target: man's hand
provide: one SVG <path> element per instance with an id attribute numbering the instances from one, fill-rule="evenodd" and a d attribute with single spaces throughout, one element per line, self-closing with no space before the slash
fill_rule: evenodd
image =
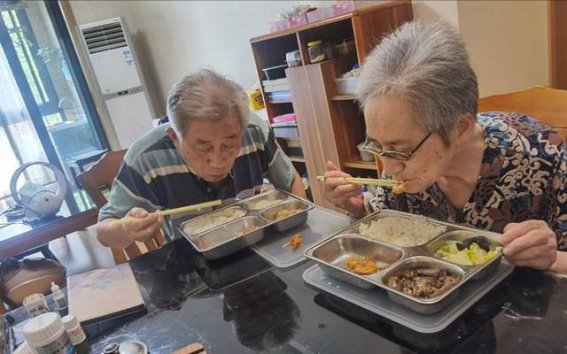
<path id="1" fill-rule="evenodd" d="M 350 183 L 345 180 L 345 177 L 350 177 L 350 175 L 340 170 L 331 162 L 327 160 L 327 170 L 325 173 L 325 184 L 324 191 L 325 197 L 328 201 L 337 206 L 350 212 L 354 216 L 359 217 L 364 216 L 365 212 L 364 203 L 362 192 L 362 187 L 359 185 Z"/>
<path id="2" fill-rule="evenodd" d="M 509 261 L 518 266 L 522 266 L 540 269 L 549 269 L 556 260 L 557 254 L 557 242 L 555 234 L 544 221 L 538 220 L 529 220 L 519 223 L 511 223 L 505 226 L 501 241 L 504 248 L 504 254 Z"/>

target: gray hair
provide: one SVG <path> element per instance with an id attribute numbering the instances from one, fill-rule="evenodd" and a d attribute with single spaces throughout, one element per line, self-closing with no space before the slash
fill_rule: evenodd
<path id="1" fill-rule="evenodd" d="M 220 121 L 231 113 L 237 113 L 242 129 L 246 129 L 249 119 L 249 112 L 247 104 L 247 97 L 242 87 L 235 82 L 208 69 L 202 69 L 194 73 L 186 76 L 173 86 L 168 95 L 167 104 L 167 112 L 174 130 L 182 139 L 188 131 L 190 123 L 197 120 L 208 120 L 214 122 Z"/>
<path id="2" fill-rule="evenodd" d="M 394 94 L 407 98 L 419 123 L 425 130 L 438 133 L 446 144 L 450 144 L 450 134 L 461 116 L 469 112 L 475 118 L 478 107 L 478 86 L 476 76 L 470 64 L 468 55 L 463 41 L 458 33 L 448 24 L 441 22 L 430 23 L 410 22 L 405 24 L 383 40 L 367 57 L 362 68 L 357 90 L 358 100 L 362 108 L 370 101 L 385 95 Z"/>

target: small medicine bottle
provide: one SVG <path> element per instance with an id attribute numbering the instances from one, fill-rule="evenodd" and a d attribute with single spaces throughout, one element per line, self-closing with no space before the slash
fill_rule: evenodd
<path id="1" fill-rule="evenodd" d="M 36 293 L 26 296 L 23 301 L 23 306 L 32 318 L 41 314 L 49 312 L 49 308 L 45 299 L 44 294 Z"/>
<path id="2" fill-rule="evenodd" d="M 52 312 L 48 312 L 37 316 L 29 320 L 23 327 L 23 333 L 24 337 L 34 352 L 38 354 L 71 354 L 76 352 L 70 341 L 69 337 L 64 327 L 60 316 L 56 313 Z"/>
<path id="3" fill-rule="evenodd" d="M 58 285 L 52 281 L 51 286 L 51 290 L 56 309 L 59 311 L 63 310 L 67 308 L 67 303 L 65 295 Z"/>
<path id="4" fill-rule="evenodd" d="M 88 354 L 92 353 L 89 343 L 88 343 L 86 335 L 75 315 L 67 315 L 62 318 L 62 321 L 65 328 L 72 344 L 77 352 L 77 354 Z"/>

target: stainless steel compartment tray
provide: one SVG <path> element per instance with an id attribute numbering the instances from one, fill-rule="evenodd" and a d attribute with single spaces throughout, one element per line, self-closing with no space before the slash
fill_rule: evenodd
<path id="1" fill-rule="evenodd" d="M 302 224 L 307 220 L 308 211 L 315 206 L 311 203 L 284 191 L 276 190 L 270 190 L 224 207 L 195 217 L 179 224 L 178 229 L 184 237 L 190 241 L 198 251 L 203 253 L 206 258 L 211 259 L 221 258 L 262 240 L 265 232 L 274 230 L 284 231 Z M 236 223 L 241 220 L 255 220 L 255 226 L 250 233 L 237 232 L 242 229 L 234 228 L 231 223 Z M 273 220 L 270 216 L 278 210 L 289 206 L 293 206 L 300 210 L 279 220 Z M 278 202 L 264 209 L 251 210 L 247 207 L 253 207 L 252 203 L 264 199 L 275 198 Z M 225 212 L 228 216 L 221 217 L 221 222 L 210 221 L 216 215 L 222 215 Z M 195 230 L 200 232 L 185 232 L 192 225 Z M 210 222 L 215 226 L 207 227 L 206 222 Z M 239 215 L 233 218 L 231 214 Z"/>
<path id="2" fill-rule="evenodd" d="M 471 282 L 463 285 L 457 297 L 448 306 L 433 314 L 421 314 L 392 302 L 386 292 L 375 289 L 366 290 L 343 282 L 332 277 L 322 270 L 320 265 L 315 265 L 307 269 L 303 274 L 303 278 L 306 283 L 316 288 L 331 294 L 399 324 L 421 333 L 435 333 L 444 329 L 510 274 L 514 267 L 503 260 L 498 266 L 495 271 L 486 277 L 483 282 Z"/>
<path id="3" fill-rule="evenodd" d="M 369 288 L 369 284 L 378 286 L 384 289 L 398 302 L 414 311 L 425 313 L 432 313 L 440 310 L 450 302 L 450 297 L 455 297 L 454 292 L 458 292 L 460 287 L 472 279 L 478 279 L 480 274 L 485 276 L 496 269 L 501 259 L 501 256 L 496 257 L 485 264 L 473 267 L 456 265 L 433 257 L 429 246 L 442 239 L 444 235 L 453 233 L 457 231 L 474 233 L 474 235 L 481 235 L 496 241 L 500 234 L 465 227 L 394 210 L 383 210 L 370 215 L 331 236 L 336 237 L 343 235 L 356 235 L 361 238 L 371 240 L 395 247 L 393 244 L 383 241 L 379 241 L 357 234 L 360 224 L 379 218 L 394 216 L 406 218 L 417 218 L 439 226 L 444 230 L 429 241 L 414 247 L 400 247 L 403 251 L 403 255 L 400 261 L 390 267 L 385 271 L 381 272 L 377 279 L 365 277 L 361 278 L 345 270 L 341 276 L 352 278 L 349 284 L 356 284 L 360 287 Z M 440 296 L 427 300 L 401 295 L 389 288 L 385 281 L 386 276 L 392 272 L 396 272 L 396 268 L 412 257 L 423 258 L 432 262 L 439 262 L 445 268 L 449 267 L 454 269 L 462 280 L 444 296 Z M 325 243 L 321 242 L 306 251 L 306 256 L 323 265 L 323 270 L 328 272 L 332 276 L 337 276 L 336 270 L 331 270 L 334 266 L 329 262 L 312 256 L 313 251 Z"/>

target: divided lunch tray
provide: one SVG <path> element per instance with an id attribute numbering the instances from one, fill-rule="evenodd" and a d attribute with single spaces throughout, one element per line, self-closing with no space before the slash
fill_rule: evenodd
<path id="1" fill-rule="evenodd" d="M 379 288 L 365 289 L 346 283 L 328 275 L 318 264 L 307 269 L 303 274 L 303 278 L 306 283 L 320 290 L 333 295 L 399 324 L 421 333 L 435 333 L 444 329 L 503 280 L 513 271 L 514 267 L 503 260 L 494 271 L 481 281 L 475 280 L 463 285 L 459 294 L 446 306 L 438 312 L 431 314 L 421 314 L 395 303 L 388 297 L 387 292 Z"/>
<path id="2" fill-rule="evenodd" d="M 382 210 L 368 216 L 320 242 L 305 252 L 306 256 L 319 263 L 324 271 L 333 277 L 357 287 L 366 289 L 379 288 L 392 301 L 421 314 L 432 314 L 443 310 L 457 297 L 464 286 L 473 281 L 482 285 L 485 278 L 497 269 L 502 259 L 502 255 L 498 250 L 500 234 L 443 222 L 417 215 L 391 210 Z M 436 257 L 434 253 L 447 242 L 460 242 L 481 235 L 489 247 L 496 255 L 484 263 L 476 265 L 461 265 L 452 261 Z M 362 259 L 369 262 L 363 267 L 358 267 L 359 274 L 346 269 L 349 265 L 352 269 Z"/>
<path id="3" fill-rule="evenodd" d="M 208 259 L 216 259 L 224 257 L 246 247 L 250 246 L 262 240 L 266 232 L 285 231 L 305 223 L 308 215 L 308 211 L 314 207 L 312 203 L 286 192 L 274 189 L 236 202 L 229 205 L 192 218 L 179 224 L 178 229 L 181 233 L 193 246 L 196 250 L 200 252 Z"/>
<path id="4" fill-rule="evenodd" d="M 304 251 L 334 233 L 350 224 L 351 219 L 344 214 L 316 207 L 309 211 L 309 216 L 307 222 L 300 226 L 284 232 L 266 232 L 263 240 L 251 247 L 254 252 L 261 256 L 275 267 L 280 268 L 287 268 L 295 265 L 306 259 L 304 255 Z M 298 249 L 294 250 L 288 247 L 282 247 L 295 233 L 300 233 L 303 239 L 303 243 Z"/>

